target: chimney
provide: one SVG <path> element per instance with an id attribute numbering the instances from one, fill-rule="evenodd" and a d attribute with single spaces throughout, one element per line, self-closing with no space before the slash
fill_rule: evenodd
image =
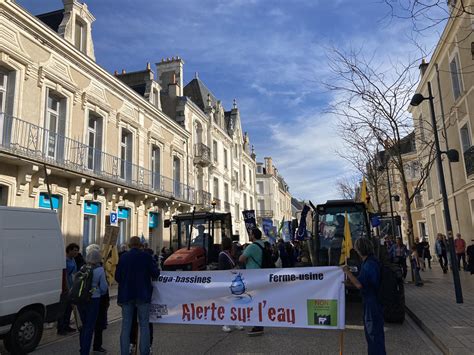
<path id="1" fill-rule="evenodd" d="M 168 96 L 172 98 L 175 98 L 183 95 L 180 95 L 180 88 L 177 83 L 176 81 L 176 77 L 175 73 L 172 73 L 171 77 L 171 81 L 168 85 Z"/>
<path id="2" fill-rule="evenodd" d="M 265 164 L 266 173 L 269 175 L 274 175 L 274 169 L 271 157 L 266 157 L 264 158 Z"/>
<path id="3" fill-rule="evenodd" d="M 177 57 L 167 58 L 163 58 L 160 63 L 156 63 L 156 68 L 158 81 L 160 85 L 163 89 L 163 91 L 170 89 L 176 90 L 176 96 L 183 96 L 183 68 L 184 62 L 178 55 Z M 173 95 L 174 93 L 170 94 Z"/>
<path id="4" fill-rule="evenodd" d="M 422 59 L 422 63 L 419 66 L 420 73 L 421 77 L 423 77 L 429 64 L 430 63 L 426 63 L 425 59 Z"/>

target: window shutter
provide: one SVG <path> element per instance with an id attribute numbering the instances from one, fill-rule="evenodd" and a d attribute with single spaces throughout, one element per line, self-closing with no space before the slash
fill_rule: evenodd
<path id="1" fill-rule="evenodd" d="M 15 93 L 15 86 L 16 72 L 11 70 L 8 74 L 7 85 L 7 89 L 5 107 L 5 112 L 7 116 L 13 116 L 14 105 Z"/>

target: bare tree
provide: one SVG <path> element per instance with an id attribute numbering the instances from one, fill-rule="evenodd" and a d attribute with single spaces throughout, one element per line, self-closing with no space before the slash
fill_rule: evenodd
<path id="1" fill-rule="evenodd" d="M 388 7 L 389 11 L 388 15 L 392 18 L 397 18 L 406 19 L 412 21 L 414 32 L 421 32 L 435 28 L 446 23 L 447 21 L 465 16 L 469 16 L 474 15 L 474 12 L 471 6 L 472 0 L 381 0 Z"/>
<path id="2" fill-rule="evenodd" d="M 357 200 L 359 196 L 359 192 L 360 176 L 358 175 L 353 175 L 349 176 L 345 176 L 336 180 L 336 187 L 340 197 L 344 199 L 348 199 Z"/>
<path id="3" fill-rule="evenodd" d="M 415 71 L 417 60 L 407 65 L 400 63 L 391 63 L 389 69 L 384 70 L 372 60 L 366 60 L 360 53 L 353 51 L 345 53 L 334 49 L 330 58 L 330 66 L 335 76 L 325 86 L 330 90 L 335 92 L 338 99 L 331 106 L 330 111 L 341 117 L 339 124 L 346 128 L 346 132 L 356 132 L 361 136 L 370 135 L 385 152 L 388 160 L 383 163 L 392 165 L 398 172 L 407 222 L 407 231 L 409 243 L 413 243 L 413 231 L 412 204 L 428 175 L 433 161 L 434 153 L 433 144 L 430 140 L 419 144 L 418 154 L 424 158 L 419 162 L 418 178 L 411 192 L 409 189 L 407 175 L 405 169 L 403 155 L 403 139 L 413 131 L 413 121 L 407 110 L 410 101 L 416 85 L 417 73 Z M 431 124 L 427 120 L 425 127 Z"/>
<path id="4" fill-rule="evenodd" d="M 345 148 L 336 152 L 339 156 L 349 162 L 362 176 L 366 178 L 371 197 L 373 197 L 372 201 L 376 211 L 380 212 L 385 201 L 384 195 L 380 193 L 380 178 L 382 173 L 378 170 L 377 159 L 376 160 L 378 143 L 370 130 L 354 129 L 356 128 L 344 121 L 338 122 L 338 132 L 344 143 Z"/>

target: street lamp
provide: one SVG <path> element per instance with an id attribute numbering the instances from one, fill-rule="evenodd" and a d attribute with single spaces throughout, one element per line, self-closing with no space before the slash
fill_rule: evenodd
<path id="1" fill-rule="evenodd" d="M 384 170 L 386 170 L 387 179 L 388 191 L 389 198 L 390 204 L 391 221 L 392 227 L 392 232 L 394 237 L 395 235 L 395 228 L 394 215 L 392 199 L 391 186 L 390 178 L 389 173 L 388 158 L 387 158 L 384 165 L 379 166 L 378 169 L 381 173 Z M 399 200 L 399 196 L 398 198 L 397 202 Z"/>
<path id="2" fill-rule="evenodd" d="M 216 199 L 214 198 L 211 203 L 211 204 L 213 208 L 212 221 L 212 233 L 211 231 L 212 239 L 212 243 L 214 243 L 215 231 L 215 211 L 217 203 Z M 209 252 L 208 254 L 208 263 L 209 261 Z"/>
<path id="3" fill-rule="evenodd" d="M 456 257 L 454 249 L 454 243 L 451 218 L 450 217 L 448 200 L 446 186 L 441 158 L 441 154 L 446 154 L 449 160 L 455 162 L 459 161 L 459 153 L 455 150 L 441 151 L 440 146 L 435 115 L 434 108 L 434 98 L 432 94 L 431 84 L 428 80 L 427 84 L 429 97 L 424 97 L 421 93 L 416 93 L 411 100 L 410 105 L 417 106 L 425 100 L 429 100 L 432 125 L 434 135 L 436 154 L 437 169 L 440 185 L 443 202 L 444 211 L 448 240 L 448 245 L 451 258 L 451 264 L 455 289 L 456 301 L 458 303 L 463 303 L 463 297 L 458 268 L 456 264 Z"/>

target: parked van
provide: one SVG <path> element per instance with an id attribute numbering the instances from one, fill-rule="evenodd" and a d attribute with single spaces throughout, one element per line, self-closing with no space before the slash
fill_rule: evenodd
<path id="1" fill-rule="evenodd" d="M 64 244 L 57 215 L 54 211 L 42 209 L 32 209 L 12 207 L 0 207 L 0 336 L 4 342 L 5 348 L 13 354 L 23 354 L 33 351 L 39 343 L 42 336 L 44 322 L 54 322 L 58 317 L 60 306 L 59 302 L 62 289 L 63 271 L 65 267 Z"/>

